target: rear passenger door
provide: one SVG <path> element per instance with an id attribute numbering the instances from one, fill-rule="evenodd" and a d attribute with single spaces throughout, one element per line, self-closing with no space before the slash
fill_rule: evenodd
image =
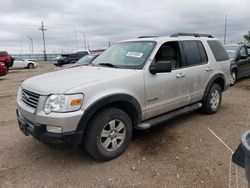
<path id="1" fill-rule="evenodd" d="M 182 55 L 184 59 L 184 64 L 182 68 L 183 74 L 185 74 L 186 81 L 188 86 L 187 103 L 187 104 L 191 104 L 199 101 L 202 99 L 208 80 L 210 77 L 213 71 L 213 67 L 211 66 L 209 61 L 204 47 L 201 41 L 197 40 L 190 40 L 186 41 L 182 41 L 181 44 L 181 49 Z"/>

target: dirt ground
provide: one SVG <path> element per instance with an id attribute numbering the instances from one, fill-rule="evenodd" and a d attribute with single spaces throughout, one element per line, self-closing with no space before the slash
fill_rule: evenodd
<path id="1" fill-rule="evenodd" d="M 53 68 L 52 64 L 44 63 L 40 63 L 37 69 L 29 70 L 25 69 L 19 70 L 10 70 L 9 74 L 0 78 L 0 187 L 102 187 L 106 188 L 117 187 L 171 187 L 212 187 L 216 188 L 225 187 L 229 187 L 229 165 L 231 152 L 223 145 L 218 140 L 208 129 L 209 128 L 213 131 L 234 151 L 238 145 L 240 137 L 244 131 L 250 128 L 250 78 L 239 80 L 235 86 L 223 94 L 223 100 L 221 108 L 217 114 L 211 115 L 206 115 L 196 112 L 190 114 L 166 123 L 159 127 L 145 131 L 138 131 L 134 132 L 132 141 L 125 153 L 116 159 L 109 162 L 101 163 L 96 161 L 87 155 L 84 150 L 72 151 L 63 151 L 52 149 L 29 136 L 29 137 L 24 136 L 19 130 L 15 113 L 16 106 L 15 101 L 17 90 L 22 81 L 27 78 L 36 75 L 49 71 Z M 236 174 L 236 166 L 232 164 L 232 187 L 236 187 L 236 183 L 238 178 L 239 187 L 247 187 L 247 182 L 244 174 L 244 170 L 239 167 Z"/>

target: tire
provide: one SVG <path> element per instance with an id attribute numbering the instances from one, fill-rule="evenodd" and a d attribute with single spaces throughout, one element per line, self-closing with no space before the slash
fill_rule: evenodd
<path id="1" fill-rule="evenodd" d="M 7 70 L 7 74 L 9 71 L 9 67 L 7 62 L 4 62 L 5 66 Z"/>
<path id="2" fill-rule="evenodd" d="M 132 125 L 130 117 L 123 111 L 117 108 L 105 108 L 96 114 L 89 124 L 86 132 L 84 137 L 84 145 L 89 154 L 99 161 L 108 161 L 113 159 L 117 157 L 123 153 L 127 148 L 132 136 Z"/>
<path id="3" fill-rule="evenodd" d="M 204 101 L 203 102 L 201 110 L 204 113 L 208 114 L 212 114 L 216 113 L 219 109 L 221 104 L 222 97 L 222 93 L 221 88 L 218 84 L 213 84 L 210 89 Z"/>
<path id="4" fill-rule="evenodd" d="M 33 63 L 29 63 L 27 67 L 29 68 L 27 69 L 33 69 L 34 68 L 34 64 Z"/>
<path id="5" fill-rule="evenodd" d="M 230 86 L 233 86 L 235 84 L 237 76 L 237 74 L 235 70 L 232 70 L 230 76 Z"/>

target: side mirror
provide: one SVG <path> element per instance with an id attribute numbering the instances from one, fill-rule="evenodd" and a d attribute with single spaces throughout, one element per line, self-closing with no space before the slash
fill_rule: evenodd
<path id="1" fill-rule="evenodd" d="M 172 65 L 170 61 L 158 61 L 153 65 L 151 65 L 149 69 L 150 73 L 154 74 L 158 73 L 171 72 L 172 68 Z"/>

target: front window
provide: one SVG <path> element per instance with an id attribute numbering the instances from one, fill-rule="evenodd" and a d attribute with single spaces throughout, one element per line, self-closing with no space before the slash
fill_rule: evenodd
<path id="1" fill-rule="evenodd" d="M 225 48 L 227 52 L 229 57 L 232 58 L 236 57 L 236 53 L 238 48 L 238 46 L 225 46 Z"/>
<path id="2" fill-rule="evenodd" d="M 111 67 L 123 68 L 128 69 L 141 69 L 143 68 L 145 63 L 156 44 L 156 42 L 150 41 L 136 41 L 132 42 L 123 42 L 115 44 L 110 47 L 92 62 L 94 64 L 97 66 L 102 66 L 108 65 Z"/>

